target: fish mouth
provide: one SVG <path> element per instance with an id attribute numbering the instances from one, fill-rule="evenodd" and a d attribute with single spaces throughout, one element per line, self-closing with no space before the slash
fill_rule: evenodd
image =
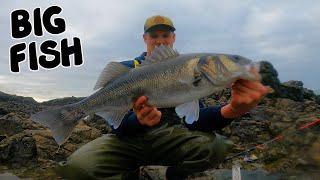
<path id="1" fill-rule="evenodd" d="M 211 55 L 199 57 L 198 67 L 206 79 L 210 81 L 213 85 L 218 86 L 228 86 L 234 82 L 238 79 L 243 79 L 261 82 L 260 67 L 260 63 L 255 63 L 248 59 L 239 57 L 237 56 L 220 54 L 220 55 L 211 56 Z"/>

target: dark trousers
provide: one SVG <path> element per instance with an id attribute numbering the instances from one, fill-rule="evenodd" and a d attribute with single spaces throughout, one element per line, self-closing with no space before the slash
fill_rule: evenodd
<path id="1" fill-rule="evenodd" d="M 212 133 L 208 133 L 197 131 L 191 131 L 185 128 L 174 126 L 169 126 L 166 122 L 164 124 L 145 133 L 129 137 L 118 137 L 113 134 L 107 134 L 88 143 L 73 153 L 68 159 L 66 163 L 62 164 L 57 168 L 60 175 L 69 179 L 135 179 L 138 175 L 137 169 L 141 166 L 152 165 L 157 165 L 170 166 L 172 171 L 177 174 L 177 177 L 183 177 L 191 173 L 203 171 L 209 168 L 214 168 L 225 159 L 228 151 L 231 147 L 232 143 L 221 136 L 218 136 Z"/>

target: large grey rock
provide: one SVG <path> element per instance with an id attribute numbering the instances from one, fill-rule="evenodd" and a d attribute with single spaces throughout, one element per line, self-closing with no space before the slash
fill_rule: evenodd
<path id="1" fill-rule="evenodd" d="M 274 93 L 268 95 L 268 97 L 279 98 L 288 98 L 297 101 L 304 101 L 305 99 L 312 100 L 316 100 L 318 103 L 320 98 L 316 96 L 314 92 L 313 91 L 303 87 L 303 82 L 301 81 L 291 80 L 283 83 L 282 84 L 278 78 L 278 73 L 271 63 L 267 61 L 261 61 L 260 73 L 262 77 L 262 83 L 271 87 L 274 89 Z"/>
<path id="2" fill-rule="evenodd" d="M 23 165 L 27 165 L 23 163 L 30 162 L 30 160 L 35 160 L 37 156 L 37 152 L 36 143 L 35 141 L 30 134 L 24 132 L 12 136 L 5 139 L 0 142 L 0 162 L 3 163 L 8 163 L 12 164 L 12 163 L 16 164 L 17 163 Z"/>
<path id="3" fill-rule="evenodd" d="M 311 100 L 315 100 L 317 97 L 313 91 L 309 89 L 303 87 L 303 83 L 304 82 L 300 81 L 291 80 L 283 83 L 282 84 L 282 91 L 283 97 L 289 98 L 298 101 Z"/>
<path id="4" fill-rule="evenodd" d="M 17 134 L 23 131 L 22 123 L 20 118 L 13 113 L 10 113 L 0 118 L 0 135 L 13 136 L 11 135 Z"/>
<path id="5" fill-rule="evenodd" d="M 14 95 L 8 94 L 0 91 L 0 102 L 16 102 L 28 104 L 37 104 L 37 100 L 36 102 L 32 97 L 26 97 Z"/>
<path id="6" fill-rule="evenodd" d="M 11 136 L 22 132 L 27 129 L 35 129 L 40 127 L 40 125 L 34 122 L 29 119 L 29 115 L 28 115 L 17 113 L 12 112 L 8 114 L 1 117 L 0 118 L 0 135 Z"/>
<path id="7" fill-rule="evenodd" d="M 285 82 L 282 84 L 288 86 L 302 89 L 303 87 L 303 82 L 301 81 L 290 80 L 290 81 Z"/>
<path id="8" fill-rule="evenodd" d="M 315 102 L 320 105 L 320 95 L 316 95 L 318 96 L 315 96 Z"/>
<path id="9" fill-rule="evenodd" d="M 21 179 L 13 174 L 9 173 L 2 173 L 4 174 L 0 174 L 0 179 L 3 180 L 19 180 Z"/>
<path id="10" fill-rule="evenodd" d="M 299 86 L 295 86 L 295 83 L 293 86 L 290 82 L 288 83 L 289 82 L 284 82 L 281 86 L 281 92 L 280 97 L 287 98 L 297 101 L 303 101 L 304 99 L 303 91 L 303 87 Z"/>
<path id="11" fill-rule="evenodd" d="M 279 96 L 281 91 L 280 87 L 281 85 L 280 81 L 278 78 L 278 73 L 271 63 L 267 61 L 261 61 L 260 66 L 260 73 L 262 77 L 262 83 L 265 85 L 267 85 L 273 88 L 275 92 L 272 94 L 268 96 L 271 97 Z"/>

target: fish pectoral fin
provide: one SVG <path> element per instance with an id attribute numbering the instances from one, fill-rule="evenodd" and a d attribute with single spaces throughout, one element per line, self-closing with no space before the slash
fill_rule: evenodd
<path id="1" fill-rule="evenodd" d="M 112 62 L 108 63 L 101 73 L 95 85 L 94 90 L 104 87 L 113 79 L 123 74 L 128 72 L 130 69 L 124 65 L 118 62 Z"/>
<path id="2" fill-rule="evenodd" d="M 141 66 L 143 66 L 151 64 L 165 61 L 169 59 L 175 58 L 175 57 L 179 56 L 179 55 L 178 51 L 168 46 L 162 45 L 155 47 L 153 51 L 152 51 L 150 56 L 146 57 L 144 61 L 141 64 Z"/>
<path id="3" fill-rule="evenodd" d="M 177 114 L 180 118 L 185 117 L 186 117 L 185 120 L 188 124 L 192 124 L 193 122 L 198 120 L 199 116 L 199 110 L 200 112 L 199 103 L 198 99 L 190 102 L 182 104 L 176 107 L 175 110 Z"/>
<path id="4" fill-rule="evenodd" d="M 109 124 L 109 125 L 114 127 L 116 129 L 119 127 L 122 121 L 122 120 L 126 114 L 129 110 L 130 109 L 123 111 L 102 111 L 94 113 L 101 117 L 105 119 Z"/>

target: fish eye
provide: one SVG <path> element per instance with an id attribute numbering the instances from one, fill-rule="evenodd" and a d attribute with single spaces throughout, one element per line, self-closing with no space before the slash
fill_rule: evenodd
<path id="1" fill-rule="evenodd" d="M 203 65 L 206 64 L 207 56 L 201 56 L 199 60 L 199 64 Z"/>
<path id="2" fill-rule="evenodd" d="M 240 60 L 240 58 L 237 54 L 236 56 L 235 54 L 234 59 L 239 60 Z"/>

